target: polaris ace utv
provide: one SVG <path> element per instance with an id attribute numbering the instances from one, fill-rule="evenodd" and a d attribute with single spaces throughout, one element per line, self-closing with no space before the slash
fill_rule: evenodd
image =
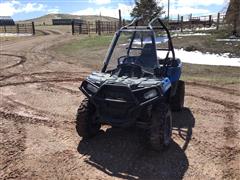
<path id="1" fill-rule="evenodd" d="M 113 39 L 104 62 L 101 72 L 94 72 L 85 79 L 81 84 L 80 89 L 86 96 L 79 108 L 77 112 L 76 123 L 76 129 L 79 135 L 84 138 L 89 138 L 97 135 L 102 124 L 107 124 L 113 127 L 129 127 L 136 126 L 144 131 L 148 141 L 153 149 L 160 150 L 168 146 L 171 140 L 172 130 L 172 118 L 171 111 L 179 111 L 183 108 L 184 100 L 184 82 L 180 80 L 182 65 L 181 61 L 175 57 L 172 41 L 169 31 L 159 17 L 149 22 L 147 26 L 140 26 L 138 25 L 142 18 L 136 18 L 128 25 L 117 31 Z"/>

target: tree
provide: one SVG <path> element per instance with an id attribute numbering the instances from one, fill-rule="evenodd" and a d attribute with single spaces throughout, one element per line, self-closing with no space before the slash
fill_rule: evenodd
<path id="1" fill-rule="evenodd" d="M 227 10 L 226 17 L 227 23 L 233 26 L 233 31 L 232 29 L 233 35 L 239 35 L 240 37 L 240 1 L 238 0 L 230 0 L 230 2 Z"/>
<path id="2" fill-rule="evenodd" d="M 145 23 L 149 20 L 157 16 L 159 16 L 166 12 L 163 11 L 163 7 L 158 4 L 156 0 L 136 0 L 135 2 L 135 6 L 130 14 L 132 18 L 133 17 L 139 17 L 143 16 L 143 19 Z"/>

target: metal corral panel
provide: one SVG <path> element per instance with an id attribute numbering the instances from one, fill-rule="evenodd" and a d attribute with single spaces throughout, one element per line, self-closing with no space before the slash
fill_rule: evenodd
<path id="1" fill-rule="evenodd" d="M 72 23 L 73 20 L 75 22 L 73 23 L 81 24 L 85 21 L 78 19 L 52 19 L 52 24 L 55 25 L 71 25 Z"/>

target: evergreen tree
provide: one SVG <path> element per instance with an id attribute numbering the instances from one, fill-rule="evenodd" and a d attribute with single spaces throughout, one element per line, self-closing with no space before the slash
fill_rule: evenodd
<path id="1" fill-rule="evenodd" d="M 139 17 L 143 16 L 144 22 L 146 22 L 151 19 L 157 16 L 159 16 L 164 13 L 163 8 L 161 5 L 160 7 L 156 0 L 136 0 L 135 2 L 135 6 L 132 11 L 130 15 L 133 17 Z"/>

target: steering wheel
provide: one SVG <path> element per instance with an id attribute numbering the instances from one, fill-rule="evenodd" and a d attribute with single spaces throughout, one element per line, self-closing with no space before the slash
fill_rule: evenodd
<path id="1" fill-rule="evenodd" d="M 136 59 L 133 57 L 126 56 L 122 56 L 118 58 L 118 65 L 125 64 L 130 64 L 135 63 Z"/>
<path id="2" fill-rule="evenodd" d="M 123 64 L 119 64 L 118 67 L 119 71 L 120 69 L 119 74 L 119 76 L 123 76 L 124 75 L 130 77 L 138 77 L 140 78 L 142 76 L 143 72 L 141 66 L 135 64 L 129 63 L 125 63 Z"/>
<path id="3" fill-rule="evenodd" d="M 126 62 L 128 63 L 123 63 L 118 65 L 118 67 L 130 67 L 128 66 L 135 68 L 141 68 L 141 66 L 137 64 Z"/>

